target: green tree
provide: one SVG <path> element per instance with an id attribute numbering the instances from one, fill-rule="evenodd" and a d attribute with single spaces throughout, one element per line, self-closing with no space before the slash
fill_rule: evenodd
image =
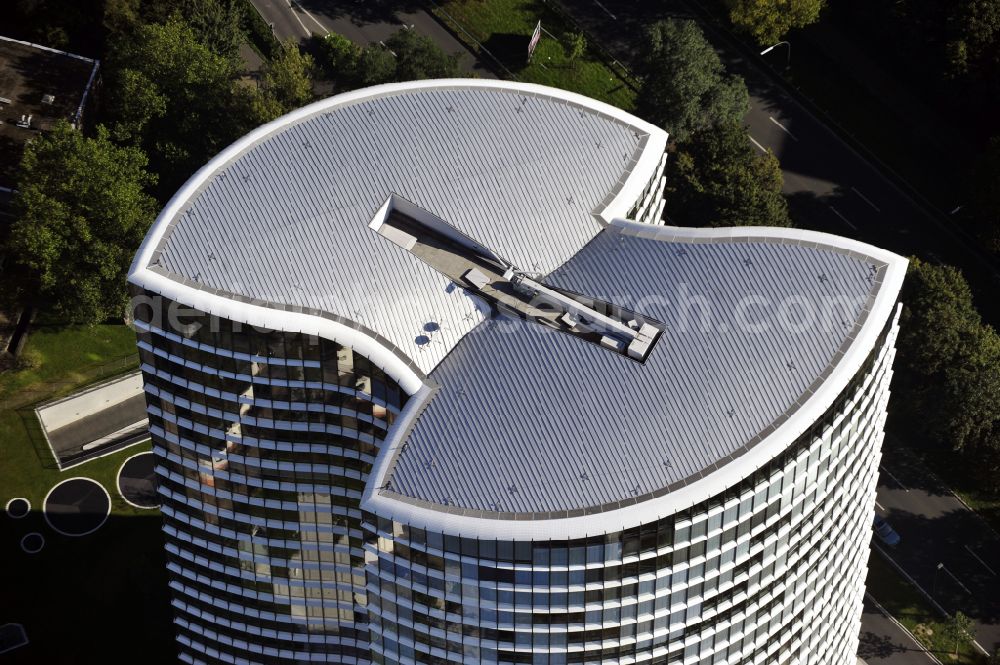
<path id="1" fill-rule="evenodd" d="M 277 56 L 263 66 L 259 83 L 256 87 L 240 86 L 234 94 L 243 102 L 233 105 L 247 115 L 244 121 L 236 123 L 250 127 L 261 125 L 310 102 L 313 98 L 311 73 L 314 68 L 312 56 L 301 52 L 294 40 L 287 40 L 282 46 Z"/>
<path id="2" fill-rule="evenodd" d="M 954 641 L 955 645 L 954 652 L 954 656 L 957 658 L 960 647 L 969 644 L 973 638 L 972 633 L 973 624 L 972 620 L 961 612 L 956 612 L 943 626 L 943 637 L 947 640 Z"/>
<path id="3" fill-rule="evenodd" d="M 792 28 L 804 27 L 817 21 L 826 0 L 726 0 L 731 21 L 736 28 L 750 35 L 763 45 L 770 44 L 779 40 Z"/>
<path id="4" fill-rule="evenodd" d="M 667 171 L 667 213 L 671 223 L 687 226 L 790 226 L 787 202 L 781 193 L 782 177 L 778 162 L 772 153 L 759 154 L 751 144 L 745 128 L 736 122 L 728 122 L 715 127 L 698 130 L 679 146 Z"/>
<path id="5" fill-rule="evenodd" d="M 1000 338 L 992 327 L 983 324 L 974 304 L 968 283 L 954 267 L 929 264 L 912 257 L 901 297 L 904 306 L 897 343 L 896 403 L 904 408 L 920 432 L 960 454 L 979 488 L 987 492 L 1000 492 Z"/>
<path id="6" fill-rule="evenodd" d="M 155 177 L 146 171 L 147 159 L 139 148 L 115 146 L 104 127 L 98 127 L 95 138 L 88 138 L 61 121 L 49 132 L 34 140 L 27 146 L 22 160 L 14 203 L 16 219 L 8 242 L 8 251 L 18 264 L 29 271 L 38 294 L 52 306 L 55 312 L 73 322 L 95 322 L 124 314 L 126 301 L 125 275 L 134 254 L 156 213 L 157 202 L 144 190 L 155 182 Z"/>
<path id="7" fill-rule="evenodd" d="M 312 56 L 302 53 L 294 39 L 289 39 L 284 44 L 280 54 L 264 66 L 261 79 L 261 88 L 280 104 L 284 113 L 302 106 L 313 100 L 313 87 L 312 74 L 315 64 Z"/>
<path id="8" fill-rule="evenodd" d="M 364 86 L 368 86 L 386 83 L 396 80 L 396 57 L 380 44 L 368 44 L 360 53 L 358 64 L 358 73 L 357 80 Z"/>
<path id="9" fill-rule="evenodd" d="M 959 270 L 951 266 L 937 266 L 912 257 L 900 299 L 904 304 L 897 344 L 899 351 L 898 367 L 921 377 L 930 377 L 955 364 L 960 355 L 969 347 L 981 324 L 981 318 L 974 306 L 971 289 Z"/>
<path id="10" fill-rule="evenodd" d="M 359 83 L 359 63 L 361 56 L 361 48 L 351 40 L 340 34 L 331 32 L 319 40 L 318 51 L 319 63 L 327 77 L 341 90 L 351 89 Z"/>
<path id="11" fill-rule="evenodd" d="M 950 33 L 946 48 L 951 76 L 964 76 L 968 74 L 988 74 L 996 70 L 1000 60 L 1000 0 L 964 0 L 950 4 L 949 28 Z"/>
<path id="12" fill-rule="evenodd" d="M 568 61 L 574 62 L 585 54 L 587 46 L 587 42 L 584 33 L 580 32 L 568 32 L 565 37 L 565 50 Z"/>
<path id="13" fill-rule="evenodd" d="M 643 84 L 637 99 L 638 112 L 646 119 L 665 128 L 677 140 L 683 140 L 693 131 L 723 123 L 740 121 L 749 109 L 749 98 L 745 84 L 739 76 L 725 75 L 723 64 L 696 24 L 692 20 L 671 19 L 656 23 L 649 30 L 647 36 L 646 56 L 642 66 Z"/>
<path id="14" fill-rule="evenodd" d="M 949 443 L 954 450 L 968 451 L 975 457 L 986 460 L 993 456 L 1000 441 L 997 437 L 1000 432 L 1000 338 L 992 327 L 982 325 L 975 328 L 954 360 L 944 369 L 944 378 L 940 392 L 941 398 L 931 412 L 935 431 Z"/>
<path id="15" fill-rule="evenodd" d="M 419 34 L 413 29 L 401 29 L 395 33 L 386 41 L 386 45 L 396 56 L 394 81 L 406 81 L 437 78 L 453 78 L 459 76 L 458 63 L 458 56 L 454 54 L 447 54 L 428 37 Z"/>
<path id="16" fill-rule="evenodd" d="M 234 83 L 239 73 L 236 61 L 213 52 L 177 14 L 163 24 L 139 25 L 131 36 L 122 39 L 113 50 L 109 72 L 108 111 L 115 140 L 142 147 L 149 156 L 152 169 L 161 174 L 162 194 L 169 195 L 195 170 L 235 139 L 250 129 L 244 122 L 249 115 L 233 105 L 245 103 L 245 97 L 233 94 Z"/>
<path id="17" fill-rule="evenodd" d="M 199 40 L 215 53 L 228 58 L 239 58 L 239 46 L 246 40 L 246 35 L 241 27 L 242 9 L 232 0 L 182 0 L 181 11 L 186 22 L 196 34 Z"/>

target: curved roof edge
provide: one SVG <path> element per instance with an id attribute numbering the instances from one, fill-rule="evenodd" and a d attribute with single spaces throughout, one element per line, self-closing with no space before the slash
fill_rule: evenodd
<path id="1" fill-rule="evenodd" d="M 775 458 L 821 417 L 860 368 L 873 348 L 886 322 L 892 317 L 908 262 L 904 257 L 859 241 L 816 231 L 768 227 L 688 228 L 671 227 L 677 237 L 705 240 L 739 237 L 776 238 L 857 254 L 885 264 L 885 275 L 860 332 L 829 376 L 801 407 L 761 442 L 735 460 L 676 491 L 622 508 L 575 517 L 555 519 L 533 519 L 528 514 L 510 519 L 487 518 L 411 504 L 380 492 L 398 449 L 405 441 L 424 403 L 432 394 L 434 388 L 428 384 L 408 402 L 377 456 L 361 501 L 361 508 L 380 517 L 452 535 L 490 539 L 531 540 L 569 539 L 620 531 L 669 516 L 699 503 L 738 483 Z M 612 224 L 626 228 L 645 228 L 645 224 L 616 218 Z"/>
<path id="2" fill-rule="evenodd" d="M 631 165 L 614 196 L 601 211 L 594 213 L 603 224 L 610 224 L 613 218 L 625 214 L 646 185 L 666 147 L 668 135 L 661 129 L 609 104 L 572 92 L 535 84 L 475 79 L 432 79 L 428 80 L 386 84 L 355 90 L 314 102 L 259 127 L 227 147 L 196 172 L 171 198 L 153 223 L 130 266 L 127 281 L 185 305 L 238 322 L 282 331 L 311 333 L 353 347 L 381 368 L 410 395 L 416 394 L 424 384 L 423 375 L 398 351 L 359 325 L 354 326 L 293 307 L 266 303 L 251 303 L 236 294 L 205 290 L 194 282 L 180 282 L 150 267 L 181 210 L 221 169 L 268 136 L 318 113 L 377 96 L 428 89 L 455 87 L 486 88 L 535 93 L 583 106 L 648 134 L 649 140 L 638 159 Z M 341 320 L 340 313 L 330 312 Z"/>

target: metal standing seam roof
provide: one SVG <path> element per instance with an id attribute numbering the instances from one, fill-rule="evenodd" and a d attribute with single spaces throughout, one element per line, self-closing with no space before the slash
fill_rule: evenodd
<path id="1" fill-rule="evenodd" d="M 345 103 L 320 103 L 317 111 L 263 137 L 211 174 L 169 223 L 147 269 L 188 285 L 239 299 L 332 314 L 371 330 L 426 374 L 484 317 L 464 291 L 405 251 L 378 237 L 366 225 L 391 193 L 438 214 L 465 233 L 497 249 L 526 270 L 547 273 L 563 263 L 604 227 L 597 216 L 621 187 L 646 147 L 662 152 L 667 136 L 636 119 L 633 124 L 573 101 L 559 91 L 543 94 L 539 86 L 448 81 L 432 86 L 393 86 Z M 438 324 L 433 344 L 417 343 L 428 323 Z M 659 133 L 649 146 L 649 130 Z"/>
<path id="2" fill-rule="evenodd" d="M 842 249 L 780 237 L 713 239 L 676 238 L 676 228 L 609 227 L 545 280 L 547 284 L 623 305 L 666 324 L 664 333 L 643 365 L 565 334 L 514 318 L 486 321 L 473 329 L 430 375 L 437 388 L 414 423 L 386 473 L 381 495 L 466 515 L 513 519 L 550 519 L 612 509 L 664 494 L 710 473 L 763 439 L 802 404 L 831 372 L 864 323 L 887 268 L 883 261 Z M 699 303 L 704 303 L 710 317 L 704 324 Z M 809 324 L 805 307 L 816 313 L 815 324 Z"/>
<path id="3" fill-rule="evenodd" d="M 591 515 L 603 511 L 615 528 L 649 518 L 649 505 L 661 511 L 741 475 L 740 459 L 760 459 L 818 414 L 817 406 L 857 368 L 889 313 L 905 271 L 905 260 L 882 250 L 834 236 L 787 229 L 688 230 L 619 221 L 657 168 L 667 134 L 612 107 L 565 92 L 524 83 L 469 81 L 431 81 L 383 86 L 324 100 L 261 128 L 222 153 L 189 181 L 164 210 L 133 262 L 130 281 L 195 307 L 254 325 L 322 334 L 354 346 L 397 379 L 413 397 L 382 447 L 362 503 L 365 509 L 446 530 L 496 535 L 500 519 L 514 536 L 570 533 L 593 527 Z M 483 302 L 368 226 L 392 194 L 425 210 L 528 272 L 540 272 L 543 283 L 624 306 L 667 326 L 643 364 L 571 336 L 513 318 L 488 318 Z M 815 305 L 832 296 L 848 305 L 834 326 L 796 330 L 777 319 L 782 303 Z M 713 317 L 708 329 L 684 324 L 681 295 L 704 299 Z M 764 330 L 737 324 L 738 302 L 755 296 L 765 300 L 743 311 Z"/>

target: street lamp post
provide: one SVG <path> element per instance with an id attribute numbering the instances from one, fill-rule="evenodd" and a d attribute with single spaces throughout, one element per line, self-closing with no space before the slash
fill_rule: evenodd
<path id="1" fill-rule="evenodd" d="M 765 55 L 773 50 L 779 46 L 787 46 L 787 52 L 786 69 L 790 68 L 791 52 L 791 46 L 790 42 L 786 41 L 779 41 L 779 42 L 767 48 L 760 52 L 761 56 Z"/>

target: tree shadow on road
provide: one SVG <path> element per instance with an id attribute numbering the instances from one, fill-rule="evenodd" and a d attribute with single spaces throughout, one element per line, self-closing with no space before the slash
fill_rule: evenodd
<path id="1" fill-rule="evenodd" d="M 895 644 L 889 637 L 875 634 L 869 631 L 861 631 L 858 656 L 863 659 L 886 659 L 894 654 L 912 650 Z"/>

